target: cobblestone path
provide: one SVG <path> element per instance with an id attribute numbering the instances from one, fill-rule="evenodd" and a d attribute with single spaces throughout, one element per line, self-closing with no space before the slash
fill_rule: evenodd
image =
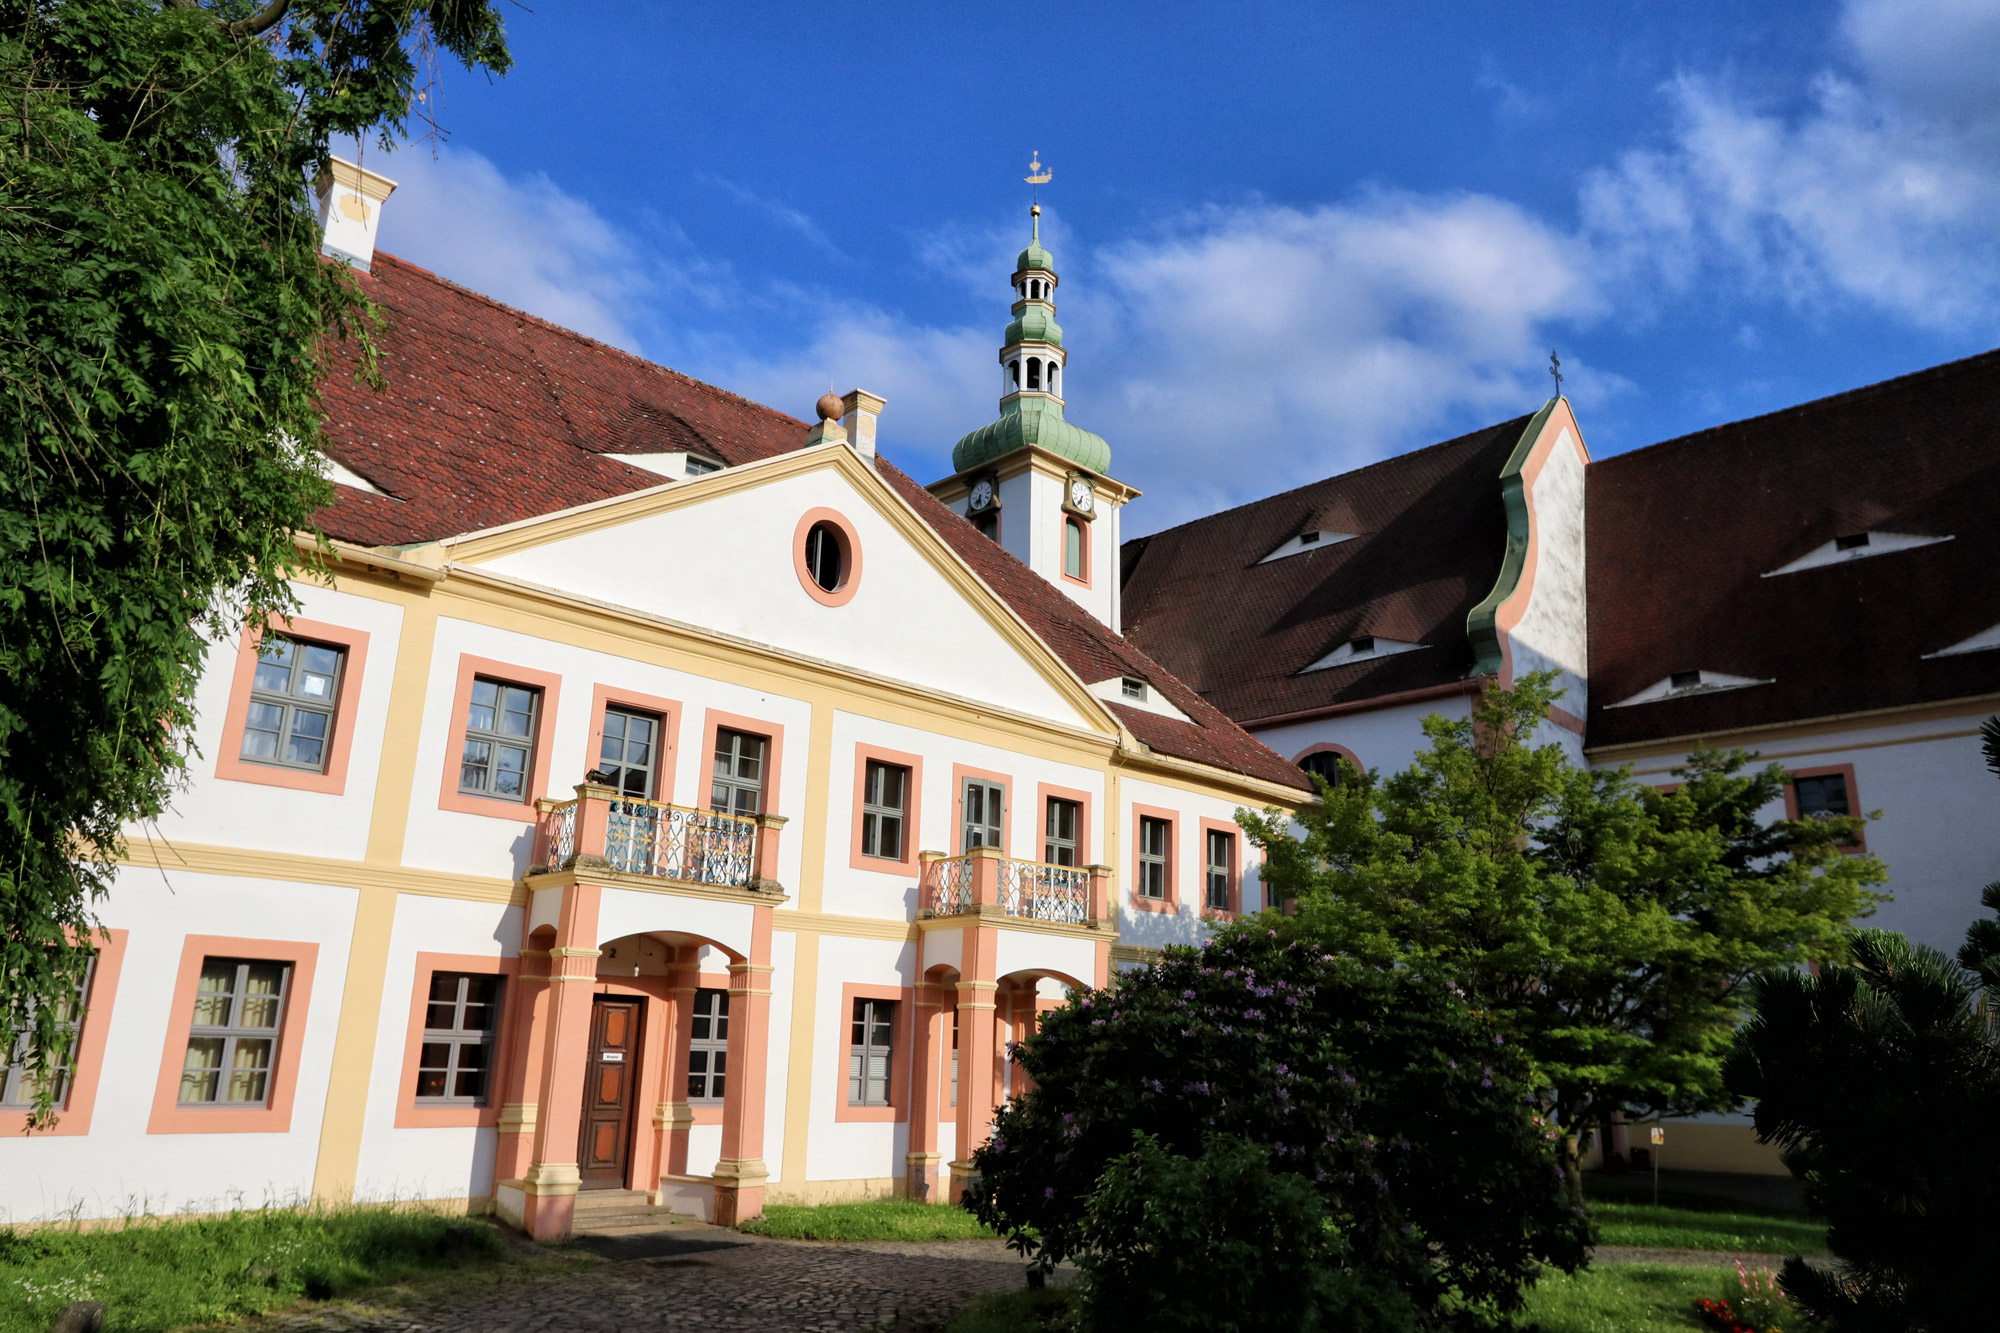
<path id="1" fill-rule="evenodd" d="M 401 1333 L 514 1333 L 529 1330 L 575 1330 L 579 1333 L 682 1328 L 742 1333 L 827 1333 L 881 1329 L 908 1333 L 941 1327 L 946 1318 L 974 1296 L 1024 1286 L 1024 1264 L 995 1241 L 853 1245 L 759 1240 L 720 1229 L 675 1228 L 672 1234 L 626 1237 L 598 1244 L 610 1261 L 481 1290 L 463 1300 L 429 1295 L 397 1308 L 339 1307 L 290 1313 L 252 1322 L 244 1327 L 264 1333 L 310 1330 L 395 1330 Z"/>

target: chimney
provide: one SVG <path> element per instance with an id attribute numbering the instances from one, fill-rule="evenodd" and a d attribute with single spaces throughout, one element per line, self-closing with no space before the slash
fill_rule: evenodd
<path id="1" fill-rule="evenodd" d="M 397 183 L 336 156 L 315 184 L 318 195 L 317 213 L 323 232 L 322 253 L 345 261 L 363 272 L 369 272 L 376 241 L 382 204 L 396 187 Z"/>
<path id="2" fill-rule="evenodd" d="M 858 388 L 841 397 L 842 423 L 846 430 L 851 447 L 872 466 L 876 456 L 877 420 L 886 400 Z"/>

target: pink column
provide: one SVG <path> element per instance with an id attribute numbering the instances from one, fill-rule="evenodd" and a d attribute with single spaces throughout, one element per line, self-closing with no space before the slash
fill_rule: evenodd
<path id="1" fill-rule="evenodd" d="M 506 1001 L 507 1050 L 497 1084 L 501 1107 L 497 1121 L 498 1135 L 495 1169 L 496 1181 L 519 1183 L 532 1162 L 533 1137 L 539 1113 L 540 1078 L 547 1036 L 549 1004 L 549 955 L 546 948 L 525 947 L 520 951 L 521 971 L 512 981 Z"/>
<path id="2" fill-rule="evenodd" d="M 641 1102 L 634 1110 L 634 1134 L 628 1187 L 657 1192 L 666 1159 L 666 1132 L 669 1122 L 666 1103 L 670 1090 L 673 1039 L 672 1003 L 664 982 L 649 984 L 643 1007 L 641 1072 L 643 1089 L 634 1089 Z M 650 1116 L 645 1113 L 648 1104 L 652 1108 Z"/>
<path id="3" fill-rule="evenodd" d="M 776 891 L 781 890 L 778 874 L 781 832 L 787 822 L 786 817 L 768 814 L 756 816 L 758 827 L 752 887 Z"/>
<path id="4" fill-rule="evenodd" d="M 597 987 L 595 943 L 600 891 L 597 885 L 578 883 L 566 888 L 550 959 L 547 1033 L 539 1075 L 540 1103 L 534 1132 L 532 1161 L 524 1177 L 524 1222 L 529 1235 L 540 1241 L 569 1235 L 580 1177 L 577 1159 L 593 1000 Z"/>
<path id="5" fill-rule="evenodd" d="M 915 989 L 915 1014 L 910 1091 L 909 1149 L 906 1155 L 909 1196 L 920 1202 L 937 1202 L 940 1198 L 940 1122 L 947 1094 L 946 1083 L 952 998 L 949 987 L 923 978 L 920 940 L 919 979 Z"/>
<path id="6" fill-rule="evenodd" d="M 1111 868 L 1097 863 L 1086 867 L 1090 877 L 1090 917 L 1093 923 L 1109 923 L 1115 925 L 1115 911 L 1110 892 Z"/>
<path id="7" fill-rule="evenodd" d="M 763 1191 L 768 1174 L 762 1155 L 769 1048 L 772 906 L 755 906 L 749 959 L 730 963 L 730 1018 L 721 1157 L 715 1169 L 714 1221 L 731 1227 L 761 1215 Z"/>
<path id="8" fill-rule="evenodd" d="M 699 981 L 698 966 L 700 946 L 688 945 L 677 949 L 669 975 L 674 1014 L 668 1088 L 663 1099 L 670 1108 L 665 1157 L 665 1175 L 686 1175 L 690 1133 L 694 1120 L 692 1108 L 687 1100 L 690 1022 Z"/>
<path id="9" fill-rule="evenodd" d="M 963 931 L 961 975 L 958 987 L 960 1084 L 957 1110 L 955 1159 L 950 1165 L 950 1200 L 958 1202 L 971 1175 L 971 1154 L 987 1141 L 996 1101 L 994 1047 L 997 984 L 994 977 L 998 929 L 986 926 L 969 926 Z M 979 884 L 979 866 L 997 867 L 997 859 L 975 859 L 975 889 Z"/>

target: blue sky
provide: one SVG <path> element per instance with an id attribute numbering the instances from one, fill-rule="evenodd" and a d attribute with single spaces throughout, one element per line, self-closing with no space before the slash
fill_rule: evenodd
<path id="1" fill-rule="evenodd" d="M 1029 152 L 1053 168 L 1043 231 L 1061 270 L 1070 418 L 1108 437 L 1115 474 L 1148 492 L 1127 514 L 1127 533 L 1140 533 L 1532 410 L 1546 395 L 1552 345 L 1593 453 L 1599 457 L 2000 345 L 2000 0 L 1848 0 L 1843 4 L 1186 4 L 1156 3 L 1002 7 L 874 4 L 547 5 L 508 11 L 517 70 L 493 84 L 449 70 L 442 88 L 446 145 L 368 151 L 367 163 L 402 183 L 383 214 L 382 246 L 481 291 L 802 416 L 830 381 L 884 395 L 883 448 L 924 481 L 948 472 L 950 443 L 994 415 L 1010 261 L 1025 241 Z"/>

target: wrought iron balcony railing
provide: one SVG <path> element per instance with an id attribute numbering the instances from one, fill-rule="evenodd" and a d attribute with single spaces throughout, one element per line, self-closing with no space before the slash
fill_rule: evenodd
<path id="1" fill-rule="evenodd" d="M 975 915 L 982 906 L 997 908 L 1003 916 L 1019 919 L 1082 926 L 1109 919 L 1107 896 L 1108 868 L 1101 866 L 1074 867 L 1007 857 L 989 846 L 954 857 L 922 852 L 923 878 L 920 887 L 920 910 L 931 916 Z"/>
<path id="2" fill-rule="evenodd" d="M 742 816 L 625 796 L 608 786 L 581 784 L 573 801 L 541 801 L 534 864 L 543 871 L 601 867 L 615 872 L 686 883 L 759 890 L 776 889 L 776 840 L 785 820 L 776 816 Z"/>

